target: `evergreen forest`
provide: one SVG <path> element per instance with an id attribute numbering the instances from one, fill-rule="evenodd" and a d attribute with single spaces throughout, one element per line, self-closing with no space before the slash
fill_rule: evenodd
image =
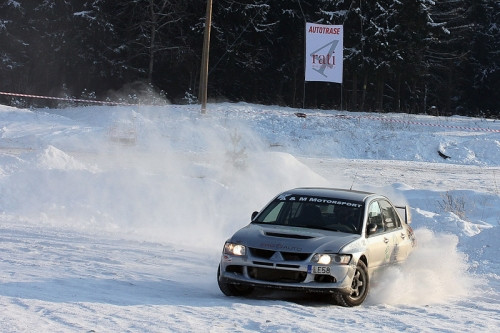
<path id="1" fill-rule="evenodd" d="M 208 89 L 209 102 L 244 102 L 309 108 L 479 116 L 500 118 L 500 0 L 213 0 L 209 64 Z M 104 100 L 131 95 L 134 91 L 154 90 L 173 103 L 197 103 L 207 0 L 0 0 L 0 92 L 7 92 Z M 344 25 L 344 59 L 343 84 L 304 81 L 305 22 Z M 27 100 L 0 94 L 0 104 L 51 106 L 49 100 Z"/>

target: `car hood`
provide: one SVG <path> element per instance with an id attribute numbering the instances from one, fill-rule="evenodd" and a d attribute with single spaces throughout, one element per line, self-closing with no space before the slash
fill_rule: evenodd
<path id="1" fill-rule="evenodd" d="M 230 241 L 255 248 L 279 251 L 282 252 L 308 253 L 339 253 L 347 245 L 359 239 L 361 235 L 317 229 L 297 227 L 270 225 L 270 226 L 259 224 L 251 224 L 239 230 L 231 237 Z"/>

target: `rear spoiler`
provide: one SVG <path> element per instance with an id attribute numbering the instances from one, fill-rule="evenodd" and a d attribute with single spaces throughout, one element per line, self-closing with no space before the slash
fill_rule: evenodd
<path id="1" fill-rule="evenodd" d="M 411 214 L 410 207 L 407 205 L 403 206 L 395 206 L 395 207 L 399 214 L 404 220 L 406 223 L 407 224 L 411 224 Z"/>

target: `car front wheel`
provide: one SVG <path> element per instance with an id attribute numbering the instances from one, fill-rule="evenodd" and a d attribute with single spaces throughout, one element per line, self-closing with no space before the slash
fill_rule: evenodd
<path id="1" fill-rule="evenodd" d="M 369 277 L 367 272 L 367 268 L 364 262 L 359 261 L 357 265 L 356 270 L 353 277 L 351 287 L 351 292 L 348 294 L 336 294 L 336 301 L 341 305 L 347 307 L 357 306 L 363 303 L 363 302 L 367 296 L 369 288 Z"/>
<path id="2" fill-rule="evenodd" d="M 245 296 L 250 294 L 254 289 L 254 287 L 234 284 L 225 283 L 220 281 L 220 267 L 219 265 L 217 273 L 217 277 L 218 285 L 221 291 L 227 296 Z"/>

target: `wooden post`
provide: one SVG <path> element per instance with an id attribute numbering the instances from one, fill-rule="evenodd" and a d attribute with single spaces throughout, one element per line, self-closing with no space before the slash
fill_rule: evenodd
<path id="1" fill-rule="evenodd" d="M 202 59 L 200 75 L 200 79 L 199 94 L 198 98 L 201 104 L 201 112 L 202 114 L 206 113 L 207 94 L 208 78 L 209 51 L 210 41 L 211 20 L 212 16 L 212 0 L 207 0 L 206 17 L 205 27 L 204 34 L 204 40 L 202 54 Z"/>

